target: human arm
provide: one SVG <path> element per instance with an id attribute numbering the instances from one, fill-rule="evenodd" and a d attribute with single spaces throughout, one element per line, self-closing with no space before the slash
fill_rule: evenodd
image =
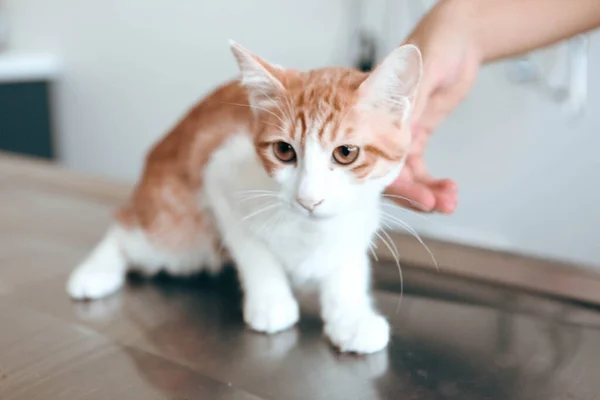
<path id="1" fill-rule="evenodd" d="M 600 26 L 600 0 L 441 0 L 420 22 L 406 40 L 420 47 L 424 61 L 424 73 L 412 114 L 413 145 L 402 174 L 387 190 L 389 195 L 406 197 L 421 205 L 399 200 L 402 205 L 423 211 L 453 213 L 457 204 L 457 185 L 449 179 L 437 180 L 430 175 L 423 160 L 423 153 L 431 134 L 454 108 L 463 100 L 473 86 L 480 66 L 485 63 L 520 54 L 545 46 Z"/>
<path id="2" fill-rule="evenodd" d="M 469 26 L 475 45 L 483 63 L 510 57 L 553 44 L 557 42 L 588 31 L 600 26 L 600 1 L 593 0 L 446 0 L 444 7 L 456 7 L 454 13 L 463 13 L 463 18 L 472 16 Z"/>

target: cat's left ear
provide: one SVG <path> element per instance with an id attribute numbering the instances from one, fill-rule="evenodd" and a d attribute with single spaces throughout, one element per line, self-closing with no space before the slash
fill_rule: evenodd
<path id="1" fill-rule="evenodd" d="M 397 48 L 385 58 L 382 62 L 358 88 L 358 106 L 374 109 L 399 116 L 402 120 L 406 120 L 410 114 L 422 73 L 422 54 L 416 46 L 408 44 Z"/>
<path id="2" fill-rule="evenodd" d="M 282 67 L 272 65 L 267 62 L 235 42 L 230 40 L 230 47 L 237 61 L 241 74 L 241 84 L 247 89 L 251 105 L 258 108 L 269 109 L 277 106 L 276 102 L 285 94 L 286 90 L 282 82 L 285 71 Z"/>

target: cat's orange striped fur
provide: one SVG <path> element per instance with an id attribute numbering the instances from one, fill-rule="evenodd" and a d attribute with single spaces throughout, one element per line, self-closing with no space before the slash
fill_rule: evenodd
<path id="1" fill-rule="evenodd" d="M 368 300 L 366 251 L 379 222 L 377 211 L 383 189 L 398 175 L 410 143 L 410 133 L 405 123 L 421 72 L 420 53 L 411 45 L 395 50 L 372 75 L 344 68 L 327 68 L 304 72 L 273 66 L 234 43 L 232 49 L 242 72 L 242 78 L 224 85 L 209 94 L 184 117 L 149 153 L 143 174 L 129 202 L 117 212 L 115 226 L 92 254 L 71 277 L 68 289 L 74 298 L 96 298 L 109 294 L 121 286 L 126 265 L 137 264 L 150 273 L 163 269 L 176 274 L 184 274 L 204 268 L 218 270 L 225 257 L 221 249 L 226 249 L 237 264 L 246 296 L 244 313 L 246 321 L 257 330 L 272 332 L 284 329 L 297 321 L 297 306 L 285 281 L 325 280 L 332 272 L 326 264 L 344 259 L 344 252 L 354 256 L 344 262 L 360 264 L 340 281 L 347 280 L 347 288 L 338 288 L 335 281 L 322 291 L 325 328 L 332 341 L 342 349 L 363 352 L 375 351 L 387 342 L 387 323 L 373 311 Z M 239 203 L 238 193 L 246 193 L 245 199 L 278 199 L 260 213 Z M 353 292 L 356 317 L 348 316 L 336 325 L 332 320 L 348 312 L 339 302 L 347 300 L 346 291 Z M 245 220 L 255 214 L 267 224 L 266 213 L 282 219 L 281 223 L 271 223 L 270 233 Z M 351 324 L 364 317 L 377 333 Z M 344 342 L 342 329 L 352 330 L 354 336 Z"/>

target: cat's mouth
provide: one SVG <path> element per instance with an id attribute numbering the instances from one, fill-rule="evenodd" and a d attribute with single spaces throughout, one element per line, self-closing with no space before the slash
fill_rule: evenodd
<path id="1" fill-rule="evenodd" d="M 291 211 L 295 214 L 303 217 L 308 220 L 313 221 L 323 221 L 328 220 L 334 217 L 334 215 L 317 210 L 315 211 L 308 211 L 300 207 L 291 206 Z"/>

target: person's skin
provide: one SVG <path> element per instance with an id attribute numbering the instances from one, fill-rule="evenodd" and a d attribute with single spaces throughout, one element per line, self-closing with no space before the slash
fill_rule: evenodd
<path id="1" fill-rule="evenodd" d="M 424 71 L 411 119 L 413 134 L 413 145 L 401 175 L 388 189 L 386 193 L 402 205 L 421 211 L 450 214 L 454 212 L 458 203 L 457 184 L 449 179 L 436 179 L 429 174 L 423 159 L 423 153 L 431 134 L 445 118 L 464 98 L 473 86 L 480 66 L 486 63 L 520 54 L 549 45 L 600 26 L 600 0 L 441 0 L 418 24 L 405 42 L 419 46 L 423 56 Z M 404 202 L 401 197 L 413 200 Z"/>

